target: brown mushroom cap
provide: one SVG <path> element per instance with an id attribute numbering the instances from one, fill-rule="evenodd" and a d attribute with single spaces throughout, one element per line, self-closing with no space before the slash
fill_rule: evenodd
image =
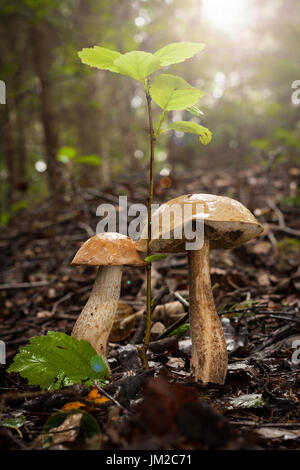
<path id="1" fill-rule="evenodd" d="M 152 216 L 152 226 L 154 230 L 150 244 L 150 249 L 152 253 L 157 253 L 164 252 L 168 253 L 185 251 L 185 243 L 192 240 L 180 239 L 174 239 L 174 232 L 176 228 L 196 220 L 204 220 L 205 237 L 209 239 L 211 248 L 219 248 L 228 249 L 239 246 L 244 243 L 258 236 L 263 230 L 263 228 L 250 211 L 239 202 L 231 198 L 207 194 L 190 194 L 175 198 L 162 205 Z M 183 206 L 186 204 L 192 204 L 192 216 L 183 218 L 185 216 L 176 217 L 172 217 L 172 208 L 176 204 L 180 206 L 184 215 Z M 147 226 L 145 226 L 142 232 L 141 237 L 136 246 L 139 251 L 145 252 L 147 244 Z M 163 239 L 162 215 L 170 218 L 170 239 Z M 197 204 L 201 205 L 201 210 L 197 212 Z"/>
<path id="2" fill-rule="evenodd" d="M 72 264 L 81 265 L 106 266 L 119 266 L 123 265 L 140 266 L 145 266 L 145 262 L 141 256 L 137 251 L 136 242 L 127 236 L 118 233 L 110 232 L 95 235 L 85 242 L 78 251 L 72 261 Z"/>

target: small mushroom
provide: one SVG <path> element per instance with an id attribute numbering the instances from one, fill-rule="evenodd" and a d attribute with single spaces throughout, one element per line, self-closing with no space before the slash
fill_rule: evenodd
<path id="1" fill-rule="evenodd" d="M 126 265 L 135 266 L 145 266 L 145 262 L 136 249 L 136 242 L 126 236 L 116 233 L 102 233 L 94 236 L 87 240 L 78 251 L 71 264 L 82 265 L 99 266 L 97 274 L 92 291 L 86 304 L 76 322 L 72 332 L 72 336 L 78 339 L 84 339 L 88 341 L 100 355 L 106 359 L 106 353 L 107 343 L 116 315 L 120 294 L 122 271 L 122 266 Z"/>
<path id="2" fill-rule="evenodd" d="M 263 231 L 263 227 L 257 221 L 250 211 L 237 201 L 230 198 L 206 194 L 195 194 L 193 195 L 185 195 L 171 200 L 161 206 L 153 215 L 150 247 L 151 253 L 177 253 L 186 251 L 186 242 L 190 242 L 183 233 L 181 240 L 176 237 L 176 228 L 184 232 L 183 228 L 197 220 L 202 220 L 204 224 L 204 239 L 202 248 L 188 251 L 189 262 L 190 316 L 190 326 L 192 345 L 191 369 L 197 381 L 223 384 L 226 378 L 228 359 L 225 339 L 221 323 L 215 308 L 211 285 L 209 260 L 210 248 L 220 248 L 229 249 L 240 245 L 256 237 Z M 146 226 L 137 245 L 138 250 L 144 252 L 146 248 L 147 228 Z M 184 216 L 184 207 L 188 204 L 192 204 L 190 215 Z M 169 216 L 170 226 L 164 227 L 163 220 L 168 220 Z M 182 210 L 176 212 L 176 206 Z"/>

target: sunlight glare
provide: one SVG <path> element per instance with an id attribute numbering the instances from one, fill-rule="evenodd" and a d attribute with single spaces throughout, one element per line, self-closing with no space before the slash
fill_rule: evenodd
<path id="1" fill-rule="evenodd" d="M 204 17 L 208 19 L 215 28 L 227 32 L 233 33 L 240 32 L 255 22 L 255 13 L 252 0 L 202 0 L 203 10 Z"/>

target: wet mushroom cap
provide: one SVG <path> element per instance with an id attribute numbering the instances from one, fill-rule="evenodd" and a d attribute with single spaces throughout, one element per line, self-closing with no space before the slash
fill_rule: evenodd
<path id="1" fill-rule="evenodd" d="M 262 226 L 245 206 L 236 200 L 226 197 L 207 194 L 189 194 L 171 200 L 161 206 L 152 216 L 152 226 L 153 228 L 152 239 L 150 243 L 150 249 L 152 253 L 158 253 L 163 252 L 168 253 L 181 252 L 185 252 L 185 243 L 184 232 L 182 239 L 174 239 L 174 233 L 177 228 L 197 220 L 203 220 L 205 238 L 210 240 L 211 248 L 229 249 L 235 247 L 237 247 L 261 234 L 263 230 Z M 147 226 L 145 226 L 142 232 L 141 237 L 137 245 L 138 251 L 146 252 L 147 240 Z M 170 220 L 170 237 L 164 239 L 163 220 Z M 184 215 L 184 205 L 192 205 L 191 212 Z M 175 204 L 180 210 L 176 213 L 174 210 Z"/>
<path id="2" fill-rule="evenodd" d="M 136 242 L 125 235 L 111 232 L 107 232 L 105 233 L 97 234 L 86 241 L 78 251 L 72 261 L 72 264 L 79 265 L 104 266 L 120 266 L 124 265 L 135 266 L 145 266 L 146 263 L 137 251 Z"/>

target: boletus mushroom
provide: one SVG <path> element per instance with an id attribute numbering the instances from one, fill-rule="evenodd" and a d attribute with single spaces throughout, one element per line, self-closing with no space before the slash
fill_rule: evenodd
<path id="1" fill-rule="evenodd" d="M 95 235 L 86 241 L 77 252 L 71 264 L 82 265 L 99 266 L 94 285 L 87 302 L 76 322 L 72 332 L 72 336 L 78 339 L 86 339 L 102 357 L 106 360 L 106 353 L 107 343 L 116 315 L 120 294 L 122 271 L 123 265 L 136 266 L 145 266 L 145 262 L 136 249 L 136 242 L 126 236 L 116 233 L 107 232 Z"/>
<path id="2" fill-rule="evenodd" d="M 223 384 L 226 378 L 228 359 L 225 339 L 221 323 L 215 308 L 211 284 L 209 257 L 211 248 L 219 248 L 229 249 L 240 245 L 256 237 L 262 232 L 263 228 L 250 211 L 239 202 L 230 198 L 206 194 L 195 194 L 181 196 L 171 200 L 161 206 L 152 216 L 152 230 L 150 246 L 151 253 L 178 253 L 186 251 L 186 242 L 192 242 L 186 238 L 184 227 L 198 220 L 203 222 L 203 244 L 201 248 L 188 251 L 189 267 L 190 330 L 192 342 L 191 370 L 197 381 L 201 380 L 204 384 L 209 382 Z M 146 252 L 147 227 L 144 227 L 137 247 L 139 251 Z M 185 218 L 184 205 L 192 204 L 189 213 Z M 176 234 L 177 229 L 182 229 L 182 238 L 178 239 Z M 169 224 L 163 223 L 169 216 Z"/>

